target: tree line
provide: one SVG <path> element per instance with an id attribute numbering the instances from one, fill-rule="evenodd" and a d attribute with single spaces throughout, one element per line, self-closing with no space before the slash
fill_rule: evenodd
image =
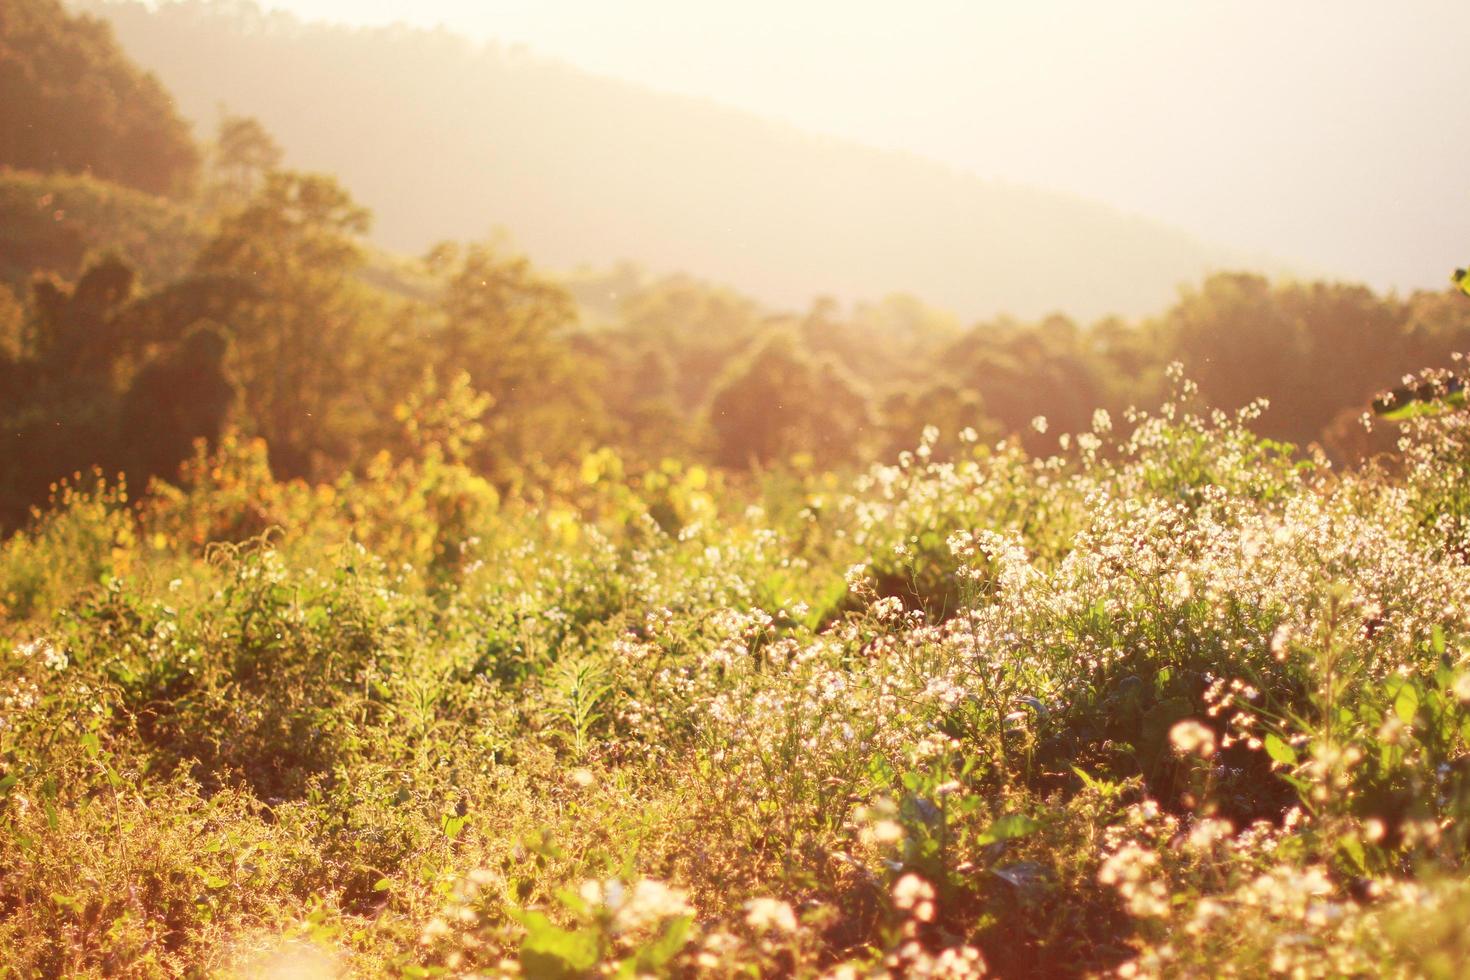
<path id="1" fill-rule="evenodd" d="M 1060 314 L 1029 323 L 1003 317 L 969 326 L 909 295 L 846 307 L 824 298 L 798 313 L 772 311 L 737 292 L 684 275 L 653 277 L 630 265 L 553 277 L 501 241 L 442 244 L 417 260 L 386 258 L 366 243 L 372 217 L 334 177 L 284 170 L 282 149 L 254 119 L 226 114 L 210 144 L 196 147 L 154 81 L 133 69 L 98 22 L 66 15 L 52 0 L 22 0 L 4 20 L 0 75 L 0 130 L 27 134 L 0 147 L 0 166 L 56 173 L 86 173 L 150 192 L 168 190 L 192 223 L 185 248 L 179 234 L 86 249 L 72 274 L 60 277 L 38 262 L 31 280 L 0 291 L 0 522 L 13 527 L 61 478 L 93 466 L 126 474 L 134 486 L 173 477 L 195 442 L 235 430 L 264 438 L 278 475 L 320 480 L 364 466 L 380 452 L 402 452 L 401 406 L 463 385 L 484 429 L 470 460 L 505 492 L 530 487 L 600 447 L 611 447 L 637 465 L 677 456 L 740 471 L 784 466 L 845 467 L 889 457 L 916 445 L 926 425 L 940 427 L 940 453 L 966 428 L 985 441 L 1015 438 L 1037 453 L 1054 448 L 1060 434 L 1087 430 L 1098 408 L 1115 413 L 1158 400 L 1168 365 L 1180 360 L 1208 403 L 1231 409 L 1263 396 L 1272 406 L 1256 423 L 1266 435 L 1351 461 L 1376 448 L 1359 421 L 1375 392 L 1470 345 L 1470 310 L 1451 291 L 1387 297 L 1355 284 L 1273 281 L 1247 272 L 1213 275 L 1156 317 L 1080 324 Z M 54 59 L 80 61 L 81 75 L 141 96 L 104 102 L 57 70 Z M 142 155 L 131 138 L 73 139 L 73 131 L 153 134 Z M 23 270 L 29 225 L 1 251 Z M 150 249 L 180 258 L 161 275 Z M 37 227 L 48 226 L 53 201 L 45 194 Z M 8 181 L 36 190 L 35 177 L 10 173 Z"/>

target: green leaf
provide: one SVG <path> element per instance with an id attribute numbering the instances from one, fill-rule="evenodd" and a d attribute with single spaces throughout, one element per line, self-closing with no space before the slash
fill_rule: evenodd
<path id="1" fill-rule="evenodd" d="M 1041 826 L 1039 822 L 1022 814 L 1009 814 L 998 819 L 983 833 L 977 839 L 977 844 L 982 845 L 1015 839 L 1033 833 Z"/>
<path id="2" fill-rule="evenodd" d="M 1339 847 L 1349 857 L 1360 872 L 1367 872 L 1367 867 L 1365 850 L 1360 840 L 1350 835 L 1343 835 L 1339 840 Z"/>
<path id="3" fill-rule="evenodd" d="M 80 912 L 83 908 L 81 901 L 73 897 L 58 893 L 53 892 L 49 896 L 55 904 L 62 908 L 75 912 Z"/>
<path id="4" fill-rule="evenodd" d="M 1304 796 L 1312 791 L 1313 787 L 1308 781 L 1293 776 L 1283 775 L 1283 780 L 1300 794 Z"/>
<path id="5" fill-rule="evenodd" d="M 691 916 L 681 916 L 670 921 L 659 937 L 641 948 L 636 955 L 636 964 L 640 973 L 656 973 L 679 953 L 688 941 L 690 928 L 693 920 Z"/>
<path id="6" fill-rule="evenodd" d="M 1290 745 L 1274 733 L 1268 733 L 1263 740 L 1264 747 L 1269 757 L 1274 761 L 1285 766 L 1295 766 L 1298 761 L 1297 753 Z"/>
<path id="7" fill-rule="evenodd" d="M 526 976 L 554 980 L 575 980 L 588 974 L 596 967 L 600 958 L 599 935 L 595 930 L 565 930 L 552 925 L 542 914 L 531 912 L 522 917 L 528 931 L 520 949 L 521 967 Z"/>
<path id="8" fill-rule="evenodd" d="M 378 892 L 385 891 L 391 888 L 392 884 L 391 880 L 385 877 L 377 880 L 373 886 L 373 891 Z"/>
<path id="9" fill-rule="evenodd" d="M 1411 387 L 1397 389 L 1374 402 L 1374 413 L 1389 421 L 1401 421 L 1413 418 L 1438 415 L 1466 406 L 1466 396 L 1464 390 L 1456 390 L 1443 395 L 1423 394 Z"/>
<path id="10" fill-rule="evenodd" d="M 1431 646 L 1432 652 L 1436 655 L 1444 655 L 1446 648 L 1446 640 L 1444 630 L 1441 625 L 1437 624 L 1432 627 L 1431 634 Z"/>
<path id="11" fill-rule="evenodd" d="M 1394 710 L 1399 719 L 1406 725 L 1412 725 L 1420 704 L 1417 690 L 1412 684 L 1404 683 L 1400 687 L 1394 703 Z"/>
<path id="12" fill-rule="evenodd" d="M 1106 797 L 1110 797 L 1117 793 L 1119 788 L 1117 784 L 1101 777 L 1094 777 L 1074 765 L 1071 770 L 1082 780 L 1084 786 Z"/>
<path id="13" fill-rule="evenodd" d="M 441 821 L 441 826 L 444 833 L 451 840 L 457 839 L 463 830 L 467 822 L 467 816 L 458 816 L 450 814 L 445 814 Z"/>

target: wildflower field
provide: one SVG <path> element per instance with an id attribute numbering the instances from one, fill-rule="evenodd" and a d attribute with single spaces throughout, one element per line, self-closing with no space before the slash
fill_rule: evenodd
<path id="1" fill-rule="evenodd" d="M 526 499 L 504 499 L 462 462 L 476 430 L 445 401 L 401 410 L 413 449 L 325 485 L 273 479 L 261 443 L 228 437 L 143 494 L 98 474 L 70 480 L 0 552 L 0 942 L 9 975 L 472 976 L 1457 976 L 1470 953 L 1466 812 L 1470 812 L 1470 566 L 1470 416 L 1451 412 L 1402 422 L 1399 450 L 1349 471 L 1249 433 L 1250 418 L 1207 411 L 1177 375 L 1173 399 L 1155 414 L 1096 415 L 1090 432 L 1055 434 L 1056 454 L 1040 458 L 964 434 L 942 459 L 932 431 L 914 451 L 851 476 L 792 469 L 744 479 L 670 463 L 635 472 L 604 450 Z"/>
<path id="2" fill-rule="evenodd" d="M 1470 135 L 1437 93 L 1470 89 L 1463 16 L 1451 0 L 1335 4 L 1330 21 L 1305 4 L 837 3 L 347 0 L 0 0 L 0 980 L 40 978 L 1155 978 L 1457 978 L 1470 976 L 1470 276 L 1461 267 Z"/>

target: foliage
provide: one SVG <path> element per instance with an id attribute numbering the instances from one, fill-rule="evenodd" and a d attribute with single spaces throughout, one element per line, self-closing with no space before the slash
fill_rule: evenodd
<path id="1" fill-rule="evenodd" d="M 184 211 L 90 179 L 11 174 L 0 180 L 0 272 L 34 279 L 0 297 L 0 606 L 0 942 L 16 975 L 779 976 L 1455 976 L 1470 947 L 1470 654 L 1470 424 L 1457 365 L 1470 317 L 1452 292 L 1381 298 L 1361 287 L 1218 274 L 1150 320 L 959 323 L 912 297 L 780 314 L 686 275 L 654 279 L 629 266 L 558 281 L 500 242 L 440 246 L 421 262 L 369 256 L 367 213 L 333 177 L 279 170 L 281 150 L 255 120 L 226 115 L 200 205 L 209 239 Z M 1424 369 L 1363 413 L 1374 388 L 1423 363 Z"/>
<path id="2" fill-rule="evenodd" d="M 22 971 L 86 974 L 235 969 L 318 958 L 367 974 L 458 975 L 515 968 L 539 975 L 710 973 L 1005 975 L 1451 975 L 1463 948 L 1470 669 L 1463 656 L 1470 597 L 1455 491 L 1465 478 L 1461 413 L 1407 422 L 1395 465 L 1334 474 L 1250 433 L 1253 409 L 1235 416 L 1195 408 L 1198 391 L 1177 377 L 1163 410 L 1099 418 L 1060 455 L 1041 457 L 960 437 L 941 459 L 941 434 L 855 480 L 789 472 L 746 487 L 672 462 L 645 469 L 603 449 L 534 499 L 496 494 L 470 467 L 493 405 L 463 378 L 442 385 L 430 372 L 398 411 L 398 453 L 326 484 L 279 480 L 259 444 L 229 434 L 196 448 L 177 487 L 159 483 L 139 506 L 110 481 L 64 489 L 41 517 L 1 547 L 0 862 L 0 936 Z"/>
<path id="3" fill-rule="evenodd" d="M 463 371 L 475 388 L 489 398 L 484 449 L 473 457 L 479 468 L 502 485 L 516 481 L 521 471 L 592 448 L 593 408 L 573 373 L 586 366 L 574 364 L 564 336 L 576 316 L 571 298 L 561 286 L 535 269 L 525 257 L 508 252 L 492 243 L 476 243 L 463 248 L 446 243 L 431 251 L 426 265 L 442 279 L 442 289 L 434 305 L 435 323 L 426 339 L 445 375 Z"/>
<path id="4" fill-rule="evenodd" d="M 275 467 L 290 475 L 307 475 L 320 465 L 323 453 L 342 450 L 326 441 L 342 432 L 341 414 L 351 410 L 346 399 L 347 381 L 371 346 L 371 323 L 362 289 L 352 278 L 365 259 L 357 239 L 368 227 L 369 217 L 333 179 L 323 176 L 273 172 L 246 208 L 223 219 L 214 237 L 204 247 L 195 266 L 197 274 L 237 276 L 251 283 L 258 292 L 256 301 L 235 312 L 230 321 L 238 352 L 238 367 L 248 415 L 269 443 Z"/>
<path id="5" fill-rule="evenodd" d="M 0 399 L 8 459 L 0 471 L 0 524 L 13 524 L 59 479 L 93 466 L 126 471 L 142 486 L 154 475 L 172 475 L 196 438 L 214 438 L 227 422 L 239 395 L 231 370 L 230 338 L 207 320 L 214 315 L 226 316 L 250 292 L 235 281 L 197 278 L 138 297 L 131 267 L 112 255 L 96 263 L 72 286 L 40 278 L 33 284 L 31 310 L 13 354 L 0 360 L 0 373 L 12 376 Z"/>
<path id="6" fill-rule="evenodd" d="M 715 437 L 715 459 L 726 467 L 763 466 L 786 461 L 798 453 L 808 453 L 825 466 L 853 455 L 858 435 L 869 425 L 867 402 L 836 366 L 815 364 L 798 352 L 792 339 L 778 334 L 762 342 L 743 363 L 733 364 L 728 379 L 716 389 L 709 406 L 711 428 Z"/>
<path id="7" fill-rule="evenodd" d="M 198 170 L 199 154 L 165 90 L 151 74 L 145 74 L 120 51 L 109 24 L 93 16 L 70 16 L 59 0 L 8 0 L 4 18 L 0 20 L 0 131 L 7 135 L 0 148 L 0 167 L 75 174 L 86 173 L 155 194 L 186 190 Z"/>
<path id="8" fill-rule="evenodd" d="M 0 171 L 0 281 L 22 298 L 35 272 L 49 273 L 73 281 L 100 253 L 111 249 L 126 255 L 146 287 L 155 288 L 172 280 L 191 263 L 206 234 L 196 219 L 183 205 L 88 176 Z"/>
<path id="9" fill-rule="evenodd" d="M 222 112 L 215 141 L 211 149 L 209 164 L 212 186 L 206 189 L 204 197 L 216 208 L 226 210 L 242 207 L 253 197 L 268 174 L 281 169 L 283 150 L 261 123 L 255 118 Z"/>

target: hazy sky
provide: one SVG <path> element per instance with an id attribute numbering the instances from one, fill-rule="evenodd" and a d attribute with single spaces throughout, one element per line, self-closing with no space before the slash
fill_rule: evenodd
<path id="1" fill-rule="evenodd" d="M 309 18 L 376 24 L 403 21 L 514 43 L 593 71 L 721 102 L 868 144 L 913 151 L 984 175 L 1069 191 L 1171 222 L 1217 243 L 1275 255 L 1308 269 L 1400 286 L 1443 284 L 1451 267 L 1470 260 L 1470 19 L 1463 0 L 917 0 L 744 0 L 738 3 L 675 0 L 263 0 Z"/>

